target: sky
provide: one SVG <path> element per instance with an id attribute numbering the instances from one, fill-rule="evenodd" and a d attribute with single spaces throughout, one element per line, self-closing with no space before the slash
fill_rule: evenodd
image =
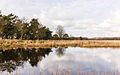
<path id="1" fill-rule="evenodd" d="M 40 22 L 41 23 L 46 26 L 50 28 L 53 32 L 54 31 L 53 33 L 55 33 L 55 28 L 58 26 L 56 25 L 60 25 L 64 26 L 65 32 L 72 36 L 76 36 L 91 37 L 119 37 L 120 35 L 120 14 L 120 0 L 0 0 L 0 9 L 2 12 L 2 13 L 7 15 L 7 14 L 11 13 L 15 14 L 20 17 L 25 17 L 29 19 L 34 18 L 38 18 Z"/>

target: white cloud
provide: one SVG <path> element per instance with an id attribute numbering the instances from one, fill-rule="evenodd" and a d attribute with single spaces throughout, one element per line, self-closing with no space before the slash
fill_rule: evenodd
<path id="1" fill-rule="evenodd" d="M 12 12 L 19 16 L 24 17 L 22 16 L 28 17 L 30 18 L 35 17 L 39 18 L 41 23 L 42 23 L 48 27 L 52 30 L 55 30 L 57 24 L 58 25 L 62 25 L 65 27 L 66 31 L 66 32 L 70 32 L 68 33 L 75 36 L 87 36 L 91 37 L 102 36 L 117 36 L 119 35 L 115 32 L 120 33 L 117 29 L 119 28 L 119 19 L 120 1 L 118 0 L 81 0 L 62 0 L 58 1 L 54 0 L 53 1 L 45 0 L 16 0 L 2 0 L 0 3 L 0 9 L 1 9 L 3 13 L 7 14 L 11 12 Z M 115 27 L 112 26 L 114 25 Z M 116 15 L 115 13 L 116 11 Z"/>
<path id="2" fill-rule="evenodd" d="M 63 57 L 59 58 L 55 55 L 54 54 L 56 53 L 51 53 L 50 55 L 40 62 L 38 66 L 40 67 L 40 70 L 41 68 L 44 73 L 47 69 L 47 72 L 57 72 L 59 69 L 59 72 L 65 70 L 69 71 L 73 73 L 74 72 L 76 73 L 80 71 L 89 71 L 104 72 L 104 71 L 109 72 L 120 71 L 119 59 L 120 55 L 118 48 L 117 50 L 113 50 L 109 48 L 105 49 L 103 47 L 102 51 L 100 47 L 100 50 L 99 47 L 96 51 L 96 48 L 92 49 L 82 48 L 68 48 L 66 51 L 65 55 Z M 49 63 L 50 65 L 47 64 Z M 117 55 L 116 53 L 117 51 Z"/>

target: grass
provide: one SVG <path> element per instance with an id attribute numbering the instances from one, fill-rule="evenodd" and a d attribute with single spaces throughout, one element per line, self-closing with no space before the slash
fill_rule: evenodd
<path id="1" fill-rule="evenodd" d="M 115 48 L 113 47 L 117 48 L 120 47 L 120 40 L 17 40 L 3 39 L 4 40 L 0 40 L 0 48 L 21 48 L 19 47 L 26 48 L 37 48 L 35 47 L 41 48 L 45 48 L 60 47 L 69 47 L 67 46 L 74 47 L 83 47 L 87 48 L 96 47 L 108 47 Z"/>
<path id="2" fill-rule="evenodd" d="M 118 72 L 108 72 L 110 73 L 106 72 L 80 72 L 74 73 L 67 71 L 65 72 L 56 72 L 46 74 L 48 75 L 120 75 L 120 73 Z M 28 72 L 28 74 L 26 75 L 42 75 L 42 73 L 38 74 L 33 72 L 34 73 Z M 17 72 L 14 74 L 10 73 L 13 75 L 25 75 L 23 74 L 25 73 Z M 9 73 L 2 73 L 4 74 L 0 73 L 0 75 L 9 75 Z"/>

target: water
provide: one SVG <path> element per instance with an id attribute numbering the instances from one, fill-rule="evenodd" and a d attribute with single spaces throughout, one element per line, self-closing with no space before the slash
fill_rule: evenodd
<path id="1" fill-rule="evenodd" d="M 52 73 L 56 74 L 55 73 L 57 72 L 62 73 L 66 72 L 68 73 L 72 73 L 73 75 L 77 75 L 77 73 L 82 72 L 87 73 L 85 72 L 106 73 L 116 73 L 120 72 L 120 49 L 106 48 L 82 48 L 76 47 L 78 48 L 69 47 L 67 48 L 55 48 L 49 49 L 51 48 L 43 49 L 45 48 L 34 49 L 36 48 L 31 49 L 27 49 L 9 50 L 0 50 L 0 75 L 49 75 Z"/>

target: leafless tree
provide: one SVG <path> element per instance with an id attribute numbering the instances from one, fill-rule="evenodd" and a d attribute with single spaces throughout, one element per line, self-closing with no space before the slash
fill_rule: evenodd
<path id="1" fill-rule="evenodd" d="M 60 25 L 58 25 L 56 29 L 56 34 L 57 34 L 59 38 L 63 38 L 64 33 L 65 35 L 64 27 Z"/>
<path id="2" fill-rule="evenodd" d="M 57 56 L 60 57 L 64 56 L 65 52 L 65 48 L 57 48 L 56 51 Z"/>

